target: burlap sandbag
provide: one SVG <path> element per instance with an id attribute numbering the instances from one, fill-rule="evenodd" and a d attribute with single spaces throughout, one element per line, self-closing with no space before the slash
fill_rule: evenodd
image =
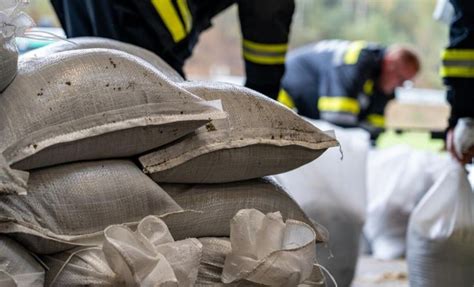
<path id="1" fill-rule="evenodd" d="M 172 141 L 192 131 L 214 118 L 222 117 L 223 113 L 206 102 L 178 87 L 152 66 L 139 58 L 121 51 L 104 49 L 86 49 L 88 50 L 67 51 L 40 58 L 20 62 L 18 74 L 15 80 L 0 98 L 0 149 L 9 163 L 20 169 L 30 169 L 73 161 L 125 157 L 139 154 Z"/>
<path id="2" fill-rule="evenodd" d="M 43 267 L 25 248 L 6 236 L 0 235 L 0 286 L 5 287 L 42 287 L 44 283 L 45 271 Z"/>
<path id="3" fill-rule="evenodd" d="M 141 58 L 152 65 L 165 75 L 170 80 L 176 82 L 180 82 L 184 81 L 183 77 L 176 72 L 176 71 L 157 55 L 152 52 L 141 47 L 126 43 L 110 39 L 95 37 L 79 37 L 77 38 L 69 38 L 68 41 L 62 41 L 37 49 L 31 51 L 21 56 L 21 60 L 35 58 L 39 58 L 63 51 L 84 49 L 97 48 L 105 48 L 123 51 Z"/>
<path id="4" fill-rule="evenodd" d="M 174 241 L 163 221 L 153 216 L 148 216 L 140 222 L 135 232 L 124 226 L 117 225 L 108 227 L 105 231 L 105 239 L 102 247 L 81 248 L 47 256 L 41 256 L 48 269 L 46 276 L 46 286 L 166 286 L 193 287 L 196 280 L 202 251 L 202 244 L 196 239 L 189 239 L 178 241 Z"/>
<path id="5" fill-rule="evenodd" d="M 168 226 L 174 238 L 178 240 L 190 237 L 228 237 L 230 233 L 230 221 L 239 210 L 253 208 L 265 213 L 280 211 L 284 218 L 302 221 L 310 225 L 317 231 L 317 241 L 326 241 L 328 236 L 326 230 L 316 223 L 312 223 L 294 200 L 287 194 L 283 188 L 268 178 L 223 184 L 197 184 L 193 185 L 179 184 L 159 184 L 183 209 L 201 211 L 202 213 L 189 215 L 185 214 L 175 216 L 167 220 Z"/>
<path id="6" fill-rule="evenodd" d="M 0 233 L 7 233 L 32 251 L 41 254 L 49 254 L 69 249 L 76 246 L 88 246 L 97 244 L 101 240 L 104 228 L 113 224 L 128 224 L 133 225 L 144 217 L 150 215 L 164 215 L 182 211 L 178 204 L 131 162 L 115 160 L 109 161 L 85 162 L 65 165 L 37 170 L 31 173 L 27 196 L 9 195 L 0 197 Z"/>
<path id="7" fill-rule="evenodd" d="M 246 88 L 229 84 L 202 82 L 185 82 L 180 85 L 187 90 L 207 100 L 222 100 L 223 108 L 228 114 L 228 118 L 212 121 L 192 134 L 150 154 L 140 157 L 140 161 L 146 170 L 156 182 L 202 183 L 216 183 L 237 181 L 275 174 L 296 168 L 317 158 L 328 148 L 336 145 L 337 141 L 301 118 L 293 112 L 272 100 L 258 93 Z"/>
<path id="8" fill-rule="evenodd" d="M 223 237 L 209 237 L 207 238 L 199 238 L 199 240 L 203 246 L 202 256 L 197 279 L 196 286 L 265 286 L 263 285 L 244 280 L 242 280 L 228 284 L 223 284 L 221 278 L 225 260 L 226 257 L 232 250 L 229 238 Z M 319 267 L 314 267 L 311 277 L 312 282 L 319 282 L 319 284 L 313 284 L 310 286 L 325 286 L 325 279 Z"/>

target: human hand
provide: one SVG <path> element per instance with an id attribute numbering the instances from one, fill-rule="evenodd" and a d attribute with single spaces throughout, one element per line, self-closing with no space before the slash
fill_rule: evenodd
<path id="1" fill-rule="evenodd" d="M 469 148 L 464 152 L 460 154 L 457 153 L 455 148 L 454 139 L 454 129 L 450 129 L 447 134 L 446 142 L 447 146 L 447 149 L 452 156 L 463 165 L 470 163 L 471 163 L 474 157 L 474 145 Z"/>

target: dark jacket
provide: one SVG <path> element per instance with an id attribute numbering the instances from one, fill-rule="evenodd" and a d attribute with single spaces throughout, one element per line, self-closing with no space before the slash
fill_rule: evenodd
<path id="1" fill-rule="evenodd" d="M 284 61 L 287 48 L 290 24 L 294 10 L 294 0 L 138 0 L 51 0 L 57 14 L 68 37 L 95 36 L 110 38 L 134 44 L 155 52 L 174 68 L 183 76 L 183 66 L 186 59 L 190 57 L 199 37 L 200 33 L 211 26 L 211 19 L 234 3 L 238 4 L 240 21 L 243 39 L 243 53 L 247 78 L 246 85 L 271 97 L 276 98 L 280 85 L 280 81 L 284 71 Z"/>
<path id="2" fill-rule="evenodd" d="M 289 53 L 286 65 L 286 70 L 282 83 L 282 90 L 279 96 L 279 100 L 288 106 L 296 108 L 299 114 L 312 118 L 325 120 L 343 126 L 356 126 L 363 122 L 368 122 L 377 127 L 383 127 L 384 123 L 383 115 L 386 104 L 394 95 L 384 95 L 377 85 L 380 74 L 385 48 L 381 46 L 361 41 L 352 42 L 337 40 L 327 40 L 300 48 Z"/>
<path id="3" fill-rule="evenodd" d="M 455 126 L 459 118 L 468 117 L 474 118 L 474 23 L 474 1 L 470 0 L 451 0 L 455 13 L 454 17 L 450 26 L 449 45 L 442 53 L 442 64 L 440 72 L 448 89 L 448 100 L 452 107 L 451 114 L 449 121 L 449 127 L 451 128 Z"/>

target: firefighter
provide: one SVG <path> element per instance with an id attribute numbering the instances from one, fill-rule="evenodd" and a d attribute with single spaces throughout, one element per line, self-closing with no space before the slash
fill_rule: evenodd
<path id="1" fill-rule="evenodd" d="M 460 118 L 474 118 L 474 2 L 471 0 L 449 0 L 454 10 L 453 16 L 450 20 L 449 43 L 448 47 L 442 52 L 442 65 L 440 71 L 442 77 L 447 88 L 448 101 L 452 106 L 447 136 L 447 145 L 448 149 L 455 158 L 463 164 L 471 162 L 474 156 L 474 146 L 461 154 L 457 154 L 454 148 L 453 137 L 454 128 Z"/>
<path id="2" fill-rule="evenodd" d="M 186 59 L 190 57 L 201 33 L 211 26 L 211 19 L 234 3 L 238 5 L 242 36 L 242 46 L 247 79 L 246 86 L 275 99 L 280 88 L 280 81 L 284 71 L 284 62 L 288 44 L 289 31 L 295 4 L 293 0 L 137 0 L 51 0 L 53 6 L 68 37 L 92 36 L 105 37 L 137 45 L 152 51 L 161 57 L 170 65 L 183 76 L 183 66 Z"/>
<path id="3" fill-rule="evenodd" d="M 309 118 L 322 119 L 344 127 L 361 126 L 376 134 L 384 127 L 384 109 L 389 100 L 393 98 L 395 88 L 402 85 L 406 81 L 413 79 L 420 69 L 419 56 L 410 48 L 396 45 L 386 48 L 377 44 L 360 41 L 325 40 L 317 43 L 308 45 L 293 51 L 288 54 L 285 74 L 282 80 L 282 88 L 277 99 L 287 106 L 296 109 L 298 113 Z"/>

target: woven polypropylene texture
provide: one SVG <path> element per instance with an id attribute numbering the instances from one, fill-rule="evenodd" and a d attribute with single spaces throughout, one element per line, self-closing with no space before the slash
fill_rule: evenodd
<path id="1" fill-rule="evenodd" d="M 279 173 L 293 169 L 317 158 L 328 148 L 336 145 L 337 141 L 304 120 L 292 111 L 265 96 L 244 87 L 220 83 L 192 82 L 181 83 L 183 88 L 206 100 L 221 100 L 225 111 L 228 115 L 227 119 L 214 120 L 190 135 L 152 153 L 141 157 L 140 160 L 146 172 L 150 173 L 153 179 L 158 182 L 191 183 L 216 183 L 229 182 L 261 177 Z"/>
<path id="2" fill-rule="evenodd" d="M 9 163 L 20 169 L 30 169 L 81 160 L 92 160 L 136 155 L 170 142 L 194 130 L 213 118 L 225 116 L 222 112 L 195 96 L 177 86 L 158 70 L 138 57 L 120 51 L 108 49 L 88 49 L 62 52 L 43 57 L 20 61 L 18 74 L 15 80 L 0 97 L 0 149 Z"/>
<path id="3" fill-rule="evenodd" d="M 178 204 L 157 185 L 137 168 L 132 162 L 119 160 L 69 164 L 37 170 L 31 173 L 29 187 L 29 192 L 27 196 L 12 195 L 0 197 L 0 233 L 8 233 L 34 252 L 42 254 L 49 254 L 65 250 L 75 246 L 81 245 L 96 244 L 96 236 L 100 237 L 105 227 L 114 224 L 136 223 L 144 217 L 150 215 L 161 215 L 182 211 Z"/>

